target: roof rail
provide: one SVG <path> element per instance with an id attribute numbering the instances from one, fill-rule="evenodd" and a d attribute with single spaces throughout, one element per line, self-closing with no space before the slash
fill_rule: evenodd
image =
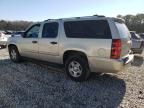
<path id="1" fill-rule="evenodd" d="M 53 19 L 48 19 L 44 21 L 56 20 L 60 20 L 71 19 L 79 19 L 85 17 L 93 17 L 91 16 L 84 16 L 80 17 L 75 17 L 65 18 Z M 98 14 L 92 16 L 101 17 L 106 17 L 103 15 L 96 15 Z"/>
<path id="2" fill-rule="evenodd" d="M 96 15 L 98 14 L 92 16 L 102 17 L 106 17 L 103 15 Z"/>
<path id="3" fill-rule="evenodd" d="M 71 17 L 69 18 L 61 18 L 57 20 L 60 20 L 71 19 L 80 19 L 82 17 Z"/>
<path id="4" fill-rule="evenodd" d="M 44 21 L 55 20 L 53 19 L 46 19 L 48 20 L 44 20 Z"/>

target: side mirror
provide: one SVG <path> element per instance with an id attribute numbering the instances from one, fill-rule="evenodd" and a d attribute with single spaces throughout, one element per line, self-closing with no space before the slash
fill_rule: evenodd
<path id="1" fill-rule="evenodd" d="M 22 35 L 21 36 L 24 38 L 26 33 L 24 32 L 20 34 Z"/>

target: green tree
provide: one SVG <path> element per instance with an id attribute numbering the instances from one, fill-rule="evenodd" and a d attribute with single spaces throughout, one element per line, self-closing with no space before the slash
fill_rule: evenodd
<path id="1" fill-rule="evenodd" d="M 120 15 L 116 16 L 119 18 L 123 18 L 125 20 L 127 27 L 128 25 L 129 30 L 134 31 L 138 32 L 136 33 L 140 33 L 144 32 L 144 14 L 138 14 L 136 15 L 126 15 L 124 16 Z"/>
<path id="2" fill-rule="evenodd" d="M 1 20 L 0 23 L 0 30 L 6 30 L 4 31 L 8 30 L 12 30 L 16 31 L 25 30 L 29 25 L 33 23 L 34 22 L 22 21 L 7 21 Z"/>

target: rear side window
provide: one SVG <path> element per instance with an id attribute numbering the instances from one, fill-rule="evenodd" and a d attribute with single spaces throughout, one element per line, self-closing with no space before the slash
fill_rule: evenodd
<path id="1" fill-rule="evenodd" d="M 105 39 L 110 39 L 112 38 L 109 25 L 107 21 L 105 20 L 86 20 L 84 21 L 73 21 L 65 22 L 64 25 L 66 36 L 70 38 L 90 38 Z"/>
<path id="2" fill-rule="evenodd" d="M 124 23 L 116 22 L 115 23 L 115 24 L 119 32 L 121 38 L 130 38 L 130 34 L 128 29 L 126 25 Z"/>
<path id="3" fill-rule="evenodd" d="M 42 38 L 56 38 L 58 34 L 58 23 L 56 22 L 52 22 L 54 23 L 48 23 L 44 24 L 42 35 Z"/>

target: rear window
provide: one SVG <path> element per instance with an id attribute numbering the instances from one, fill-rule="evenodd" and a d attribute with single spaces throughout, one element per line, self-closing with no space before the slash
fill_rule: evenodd
<path id="1" fill-rule="evenodd" d="M 64 25 L 66 36 L 70 38 L 91 38 L 106 39 L 110 39 L 112 38 L 109 25 L 107 21 L 105 20 L 87 20 L 85 21 L 73 21 L 65 22 Z"/>
<path id="2" fill-rule="evenodd" d="M 129 31 L 127 27 L 124 23 L 116 22 L 115 23 L 117 28 L 119 32 L 121 38 L 131 38 L 129 37 L 130 35 Z"/>

